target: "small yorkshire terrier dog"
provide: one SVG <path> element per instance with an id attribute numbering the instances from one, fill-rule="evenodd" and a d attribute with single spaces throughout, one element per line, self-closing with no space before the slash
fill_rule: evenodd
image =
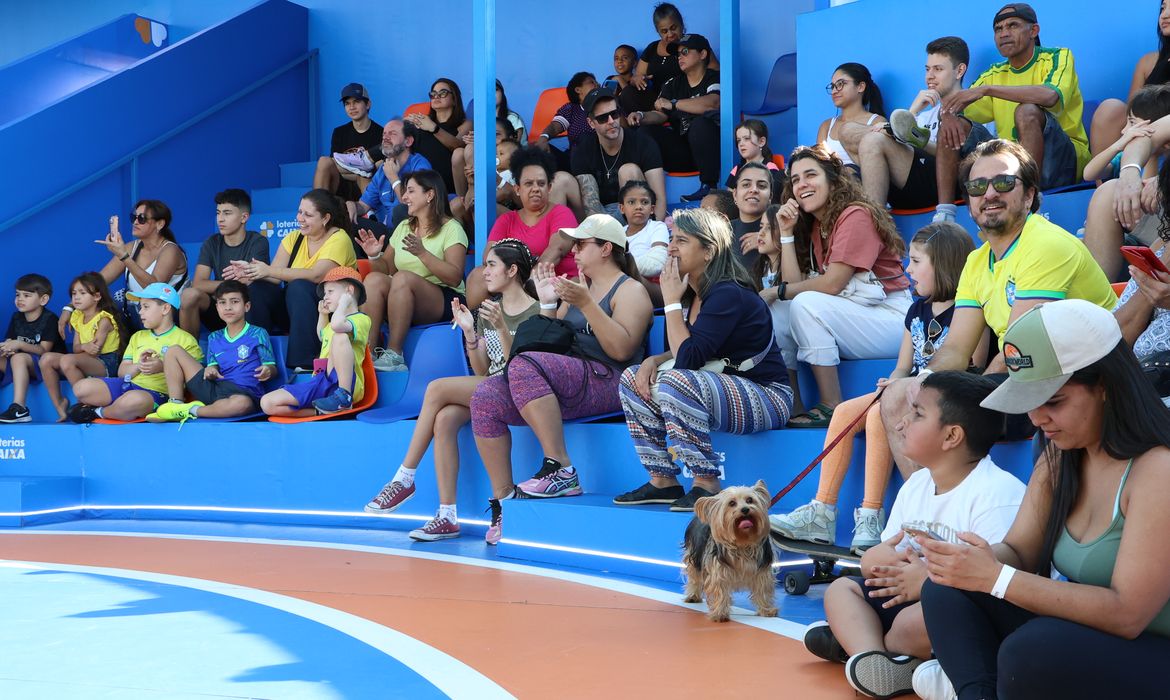
<path id="1" fill-rule="evenodd" d="M 772 570 L 773 552 L 770 544 L 767 511 L 770 495 L 765 482 L 761 480 L 751 487 L 743 486 L 727 487 L 715 496 L 701 498 L 695 503 L 694 516 L 685 532 L 683 562 L 686 568 L 685 602 L 699 603 L 705 594 L 709 610 L 708 617 L 715 622 L 728 621 L 733 592 L 747 589 L 759 616 L 776 616 L 775 595 L 775 577 Z"/>

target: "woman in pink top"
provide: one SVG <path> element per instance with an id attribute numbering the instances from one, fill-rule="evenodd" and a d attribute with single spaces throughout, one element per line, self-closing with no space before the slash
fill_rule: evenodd
<path id="1" fill-rule="evenodd" d="M 497 219 L 488 237 L 488 248 L 496 241 L 506 238 L 515 238 L 526 244 L 533 254 L 539 256 L 540 261 L 555 264 L 556 274 L 576 278 L 579 274 L 572 250 L 572 240 L 559 234 L 560 229 L 577 227 L 577 219 L 567 206 L 552 203 L 550 199 L 551 186 L 556 172 L 552 157 L 537 147 L 525 147 L 513 152 L 510 165 L 515 179 L 514 188 L 522 206 L 520 210 L 508 212 Z M 468 307 L 475 309 L 488 296 L 480 266 L 468 274 L 466 292 Z"/>
<path id="2" fill-rule="evenodd" d="M 842 400 L 837 368 L 842 357 L 849 359 L 897 358 L 906 312 L 913 301 L 902 265 L 905 247 L 888 212 L 870 202 L 850 169 L 824 145 L 797 148 L 789 159 L 788 178 L 778 216 L 782 281 L 772 307 L 777 344 L 781 347 L 787 367 L 795 368 L 797 360 L 810 365 L 818 387 L 820 402 L 806 413 L 792 417 L 789 427 L 827 427 L 834 409 Z M 797 240 L 810 259 L 803 267 L 798 259 Z M 801 405 L 798 391 L 795 403 Z"/>

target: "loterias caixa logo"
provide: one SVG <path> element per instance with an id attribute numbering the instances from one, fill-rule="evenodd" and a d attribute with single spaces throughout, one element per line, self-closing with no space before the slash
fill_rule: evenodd
<path id="1" fill-rule="evenodd" d="M 22 460 L 26 459 L 25 452 L 25 440 L 20 438 L 0 437 L 0 460 Z"/>
<path id="2" fill-rule="evenodd" d="M 261 234 L 270 239 L 282 239 L 291 234 L 299 230 L 299 226 L 295 220 L 278 220 L 274 221 L 266 220 L 261 222 L 259 229 Z"/>

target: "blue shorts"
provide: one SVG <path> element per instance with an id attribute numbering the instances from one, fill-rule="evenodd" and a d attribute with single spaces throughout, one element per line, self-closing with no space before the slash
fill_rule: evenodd
<path id="1" fill-rule="evenodd" d="M 98 359 L 102 362 L 106 369 L 106 377 L 117 377 L 120 364 L 122 360 L 122 354 L 117 351 L 98 355 Z"/>
<path id="2" fill-rule="evenodd" d="M 152 398 L 155 407 L 168 401 L 169 397 L 159 392 L 141 387 L 132 383 L 125 382 L 122 378 L 100 378 L 106 385 L 111 396 L 111 404 L 124 394 L 131 391 L 141 391 L 149 394 Z"/>
<path id="3" fill-rule="evenodd" d="M 327 373 L 323 372 L 312 375 L 308 381 L 285 385 L 281 388 L 293 396 L 297 404 L 296 409 L 311 408 L 312 402 L 330 395 L 338 388 L 339 384 L 335 369 Z"/>
<path id="4" fill-rule="evenodd" d="M 40 356 L 32 355 L 32 372 L 30 378 L 30 382 L 40 382 L 43 380 L 39 364 Z M 5 364 L 4 369 L 0 371 L 0 386 L 6 386 L 12 382 L 11 373 L 8 369 L 8 364 Z M 450 315 L 449 301 L 448 304 L 447 313 Z"/>

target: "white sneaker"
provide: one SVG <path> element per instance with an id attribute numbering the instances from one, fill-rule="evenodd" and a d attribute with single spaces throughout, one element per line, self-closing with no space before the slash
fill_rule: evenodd
<path id="1" fill-rule="evenodd" d="M 915 117 L 911 112 L 899 108 L 891 113 L 889 121 L 891 132 L 896 140 L 902 143 L 918 149 L 925 149 L 929 141 L 930 131 L 919 126 Z"/>
<path id="2" fill-rule="evenodd" d="M 333 159 L 337 166 L 343 170 L 367 177 L 373 173 L 374 165 L 367 154 L 363 151 L 356 153 L 333 153 Z"/>
<path id="3" fill-rule="evenodd" d="M 821 544 L 833 545 L 835 541 L 837 509 L 815 500 L 786 515 L 769 515 L 771 531 L 790 539 L 805 541 Z"/>
<path id="4" fill-rule="evenodd" d="M 860 554 L 867 549 L 881 543 L 881 535 L 885 521 L 885 509 L 858 508 L 853 511 L 855 524 L 853 539 L 851 545 L 851 551 L 856 554 Z"/>
<path id="5" fill-rule="evenodd" d="M 951 683 L 943 670 L 938 660 L 930 660 L 923 663 L 915 669 L 912 680 L 913 691 L 924 700 L 956 700 L 957 696 Z"/>
<path id="6" fill-rule="evenodd" d="M 379 355 L 376 348 L 373 364 L 375 371 L 388 372 L 407 372 L 408 368 L 402 355 L 393 349 L 384 349 Z"/>
<path id="7" fill-rule="evenodd" d="M 957 209 L 955 205 L 941 204 L 937 206 L 936 211 L 932 218 L 931 223 L 942 223 L 947 222 L 952 223 L 956 223 L 957 219 Z"/>

